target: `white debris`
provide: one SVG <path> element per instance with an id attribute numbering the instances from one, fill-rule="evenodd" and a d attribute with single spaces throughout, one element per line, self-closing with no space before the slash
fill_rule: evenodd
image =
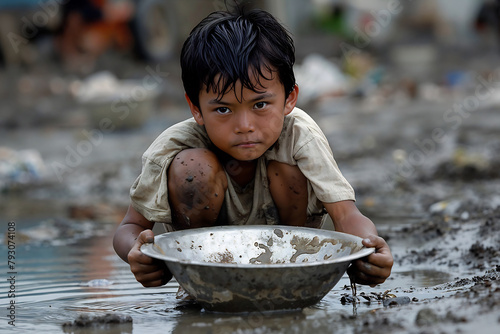
<path id="1" fill-rule="evenodd" d="M 296 81 L 298 83 L 300 91 L 300 103 L 307 103 L 323 96 L 334 94 L 345 94 L 348 89 L 348 81 L 346 77 L 336 64 L 317 54 L 311 54 L 306 57 L 301 65 L 296 65 L 294 69 L 295 73 Z"/>
<path id="2" fill-rule="evenodd" d="M 5 189 L 15 185 L 32 183 L 43 179 L 46 175 L 46 167 L 40 153 L 36 150 L 32 149 L 27 149 L 18 151 L 5 147 L 0 147 L 0 189 Z"/>
<path id="3" fill-rule="evenodd" d="M 442 201 L 435 203 L 429 207 L 429 212 L 432 214 L 440 214 L 446 216 L 452 216 L 456 214 L 462 203 L 458 200 L 450 200 L 446 201 Z"/>

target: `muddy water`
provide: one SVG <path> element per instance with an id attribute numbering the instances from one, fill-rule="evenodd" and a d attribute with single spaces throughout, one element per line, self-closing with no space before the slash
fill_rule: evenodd
<path id="1" fill-rule="evenodd" d="M 342 302 L 342 297 L 350 295 L 348 276 L 343 277 L 337 286 L 318 304 L 302 311 L 273 314 L 257 312 L 243 315 L 228 315 L 207 313 L 194 305 L 182 304 L 174 298 L 178 286 L 175 280 L 160 288 L 144 288 L 137 283 L 130 272 L 128 266 L 117 257 L 112 249 L 111 240 L 114 225 L 95 222 L 69 221 L 57 222 L 57 226 L 73 231 L 62 237 L 51 238 L 49 231 L 55 226 L 51 220 L 35 219 L 16 222 L 15 298 L 9 298 L 10 283 L 6 280 L 9 269 L 5 260 L 0 263 L 3 278 L 0 282 L 0 306 L 0 332 L 14 329 L 22 334 L 32 330 L 38 333 L 187 333 L 204 333 L 208 332 L 229 333 L 240 331 L 251 332 L 281 332 L 286 333 L 314 328 L 320 331 L 330 331 L 333 321 L 338 328 L 353 329 L 348 321 L 338 321 L 352 318 L 384 307 L 381 302 L 361 300 L 354 310 L 353 304 Z M 448 293 L 429 288 L 451 280 L 448 274 L 430 269 L 413 271 L 400 267 L 387 282 L 377 288 L 358 287 L 358 293 L 381 293 L 388 290 L 398 296 L 407 296 L 421 300 L 430 300 Z M 64 323 L 73 322 L 82 315 L 102 316 L 110 312 L 124 318 L 129 315 L 134 322 L 114 326 L 96 325 L 91 328 L 80 328 L 62 327 Z M 15 328 L 8 323 L 6 306 L 15 301 Z M 7 246 L 4 239 L 0 248 L 4 260 L 7 253 Z"/>

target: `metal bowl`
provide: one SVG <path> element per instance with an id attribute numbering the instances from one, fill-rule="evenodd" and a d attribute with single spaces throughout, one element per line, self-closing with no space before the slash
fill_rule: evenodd
<path id="1" fill-rule="evenodd" d="M 156 236 L 154 243 L 142 245 L 141 251 L 148 256 L 163 260 L 178 282 L 190 295 L 208 311 L 231 312 L 271 311 L 303 308 L 317 303 L 335 286 L 353 260 L 367 256 L 374 252 L 374 248 L 365 248 L 361 242 L 361 238 L 340 232 L 302 227 L 257 225 L 259 226 L 223 226 L 177 231 Z"/>

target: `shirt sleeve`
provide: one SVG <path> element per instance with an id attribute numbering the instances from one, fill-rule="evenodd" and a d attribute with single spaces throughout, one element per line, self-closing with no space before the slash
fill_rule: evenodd
<path id="1" fill-rule="evenodd" d="M 209 147 L 210 143 L 203 126 L 198 125 L 193 119 L 179 123 L 167 129 L 155 140 L 143 155 L 142 160 L 142 171 L 133 184 L 130 190 L 131 205 L 134 209 L 145 217 L 149 221 L 161 223 L 171 223 L 171 210 L 168 198 L 168 187 L 167 172 L 171 162 L 180 151 L 191 148 L 204 148 Z"/>
<path id="2" fill-rule="evenodd" d="M 318 199 L 324 203 L 331 203 L 346 200 L 355 200 L 355 195 L 352 187 L 342 174 L 334 158 L 329 145 L 326 139 L 318 138 L 314 138 L 301 147 L 295 155 L 298 167 L 309 181 Z"/>

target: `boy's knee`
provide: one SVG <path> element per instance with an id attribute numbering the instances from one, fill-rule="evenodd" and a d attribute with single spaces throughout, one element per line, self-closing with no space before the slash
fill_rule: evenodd
<path id="1" fill-rule="evenodd" d="M 278 210 L 281 222 L 287 225 L 291 225 L 304 226 L 307 218 L 308 193 L 307 186 L 307 179 L 303 174 L 298 167 L 274 161 L 268 163 L 267 169 L 269 182 L 269 188 L 274 202 Z"/>
<path id="2" fill-rule="evenodd" d="M 307 185 L 307 179 L 300 170 L 298 166 L 291 165 L 274 161 L 269 161 L 267 168 L 268 177 L 270 181 L 275 180 L 282 180 L 282 182 L 297 184 L 297 187 L 299 184 L 303 185 Z"/>
<path id="3" fill-rule="evenodd" d="M 169 189 L 173 186 L 178 189 L 186 188 L 190 188 L 212 183 L 221 183 L 227 187 L 227 183 L 225 174 L 221 164 L 215 154 L 208 149 L 196 148 L 184 150 L 178 153 L 170 165 L 168 172 L 168 177 Z"/>
<path id="4" fill-rule="evenodd" d="M 224 194 L 227 188 L 227 179 L 223 167 L 213 152 L 209 150 L 196 148 L 182 151 L 175 157 L 170 166 L 168 172 L 168 185 L 169 201 L 173 214 L 173 221 L 177 228 L 181 229 L 193 227 L 199 227 L 212 224 L 217 218 L 224 199 Z"/>

